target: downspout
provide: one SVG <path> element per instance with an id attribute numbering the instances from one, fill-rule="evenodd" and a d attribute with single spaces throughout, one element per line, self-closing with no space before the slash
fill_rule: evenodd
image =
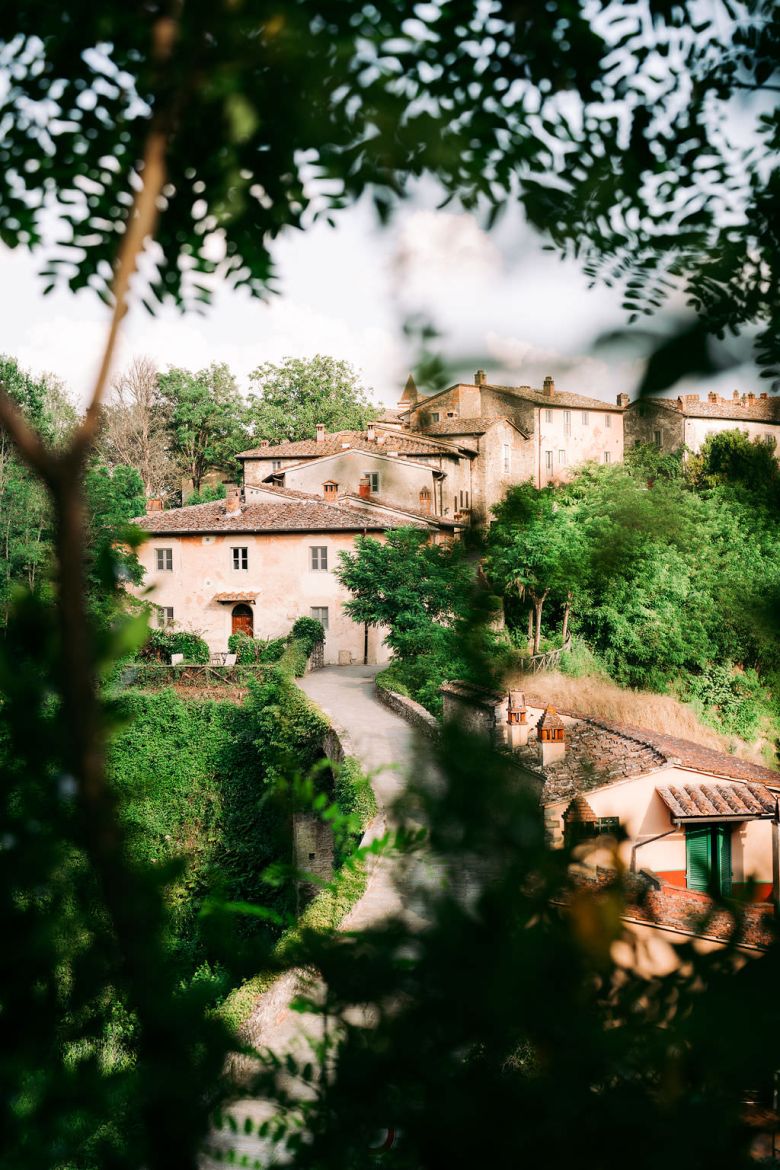
<path id="1" fill-rule="evenodd" d="M 368 624 L 367 621 L 364 625 L 364 665 L 368 665 Z M 364 539 L 367 535 L 367 529 L 364 525 L 363 533 Z"/>
<path id="2" fill-rule="evenodd" d="M 630 871 L 632 874 L 636 873 L 636 854 L 639 848 L 675 833 L 679 830 L 679 825 L 675 825 L 674 827 L 660 834 L 658 834 L 634 845 L 631 851 Z"/>

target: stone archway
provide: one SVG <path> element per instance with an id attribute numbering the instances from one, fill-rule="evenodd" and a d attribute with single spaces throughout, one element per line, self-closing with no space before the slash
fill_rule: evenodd
<path id="1" fill-rule="evenodd" d="M 253 638 L 253 610 L 249 605 L 242 603 L 234 606 L 231 617 L 232 621 L 231 634 L 244 634 Z"/>

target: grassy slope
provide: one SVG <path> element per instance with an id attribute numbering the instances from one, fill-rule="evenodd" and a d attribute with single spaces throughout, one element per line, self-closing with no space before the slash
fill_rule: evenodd
<path id="1" fill-rule="evenodd" d="M 578 677 L 551 671 L 532 676 L 518 675 L 512 681 L 512 686 L 525 690 L 527 694 L 595 718 L 602 718 L 610 722 L 630 724 L 692 741 L 713 749 L 730 753 L 759 764 L 771 764 L 766 755 L 766 741 L 763 737 L 751 744 L 733 735 L 720 734 L 701 720 L 693 707 L 669 695 L 663 695 L 648 691 L 624 689 L 602 676 L 588 674 Z"/>

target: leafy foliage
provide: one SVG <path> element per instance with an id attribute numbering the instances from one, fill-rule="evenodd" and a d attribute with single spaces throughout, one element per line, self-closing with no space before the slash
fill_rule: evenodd
<path id="1" fill-rule="evenodd" d="M 316 0 L 294 0 L 281 15 L 248 4 L 239 8 L 183 7 L 173 19 L 150 7 L 131 22 L 124 13 L 96 13 L 90 5 L 18 4 L 0 26 L 10 83 L 1 103 L 9 128 L 0 150 L 0 224 L 5 244 L 37 247 L 51 200 L 60 210 L 60 245 L 48 249 L 48 283 L 108 290 L 117 234 L 151 129 L 169 145 L 150 295 L 195 305 L 210 300 L 213 274 L 261 295 L 271 282 L 270 245 L 284 228 L 301 226 L 312 213 L 328 217 L 369 190 L 384 217 L 414 178 L 429 174 L 467 209 L 485 209 L 491 224 L 509 202 L 521 201 L 528 221 L 547 233 L 557 247 L 581 260 L 594 280 L 625 281 L 625 306 L 634 313 L 650 312 L 681 284 L 692 307 L 718 332 L 759 322 L 759 350 L 769 365 L 777 358 L 777 180 L 768 159 L 777 152 L 779 124 L 772 108 L 757 100 L 747 152 L 723 127 L 735 94 L 772 95 L 778 44 L 776 11 L 769 0 L 741 0 L 703 14 L 693 0 L 678 5 L 609 3 L 592 12 L 565 0 L 551 0 L 544 23 L 517 5 L 429 5 L 410 14 L 391 0 L 326 5 Z M 274 119 L 264 113 L 280 94 Z"/>
<path id="2" fill-rule="evenodd" d="M 247 411 L 247 422 L 254 443 L 264 438 L 272 443 L 312 438 L 318 423 L 323 423 L 328 431 L 355 429 L 361 431 L 376 412 L 370 403 L 357 373 L 348 362 L 319 354 L 309 359 L 287 357 L 280 365 L 265 363 L 250 374 L 250 383 L 259 390 L 257 394 L 250 393 Z"/>
<path id="3" fill-rule="evenodd" d="M 246 436 L 243 425 L 244 404 L 234 378 L 226 364 L 212 363 L 209 367 L 194 373 L 183 369 L 173 368 L 159 378 L 160 394 L 168 412 L 171 451 L 183 471 L 192 481 L 195 492 L 199 493 L 204 475 L 211 468 L 218 468 L 237 476 L 238 471 L 234 456 L 245 444 Z"/>
<path id="4" fill-rule="evenodd" d="M 325 641 L 325 629 L 320 621 L 309 616 L 301 616 L 295 620 L 291 628 L 290 639 L 300 642 L 308 657 L 316 647 Z"/>
<path id="5" fill-rule="evenodd" d="M 191 631 L 151 628 L 147 639 L 140 652 L 140 657 L 152 661 L 169 662 L 173 654 L 183 654 L 185 663 L 209 663 L 210 655 L 208 645 L 201 636 Z"/>
<path id="6" fill-rule="evenodd" d="M 228 650 L 237 655 L 236 662 L 240 665 L 248 665 L 278 662 L 282 656 L 287 645 L 287 637 L 263 641 L 242 633 L 231 634 L 228 640 Z"/>

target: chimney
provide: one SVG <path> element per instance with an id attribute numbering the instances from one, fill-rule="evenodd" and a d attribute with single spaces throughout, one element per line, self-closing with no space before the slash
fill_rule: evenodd
<path id="1" fill-rule="evenodd" d="M 372 442 L 376 440 L 376 432 L 375 425 L 372 421 L 367 424 L 367 439 Z"/>
<path id="2" fill-rule="evenodd" d="M 739 391 L 735 389 L 733 392 L 732 398 L 734 402 L 736 402 L 740 401 L 740 395 Z"/>
<path id="3" fill-rule="evenodd" d="M 545 396 L 550 397 L 554 395 L 555 388 L 553 377 L 548 375 L 544 378 L 543 387 L 543 392 Z"/>
<path id="4" fill-rule="evenodd" d="M 365 499 L 371 499 L 371 491 L 369 475 L 365 474 L 360 478 L 358 493 L 360 498 Z"/>
<path id="5" fill-rule="evenodd" d="M 755 399 L 755 394 L 752 392 L 748 392 L 746 396 L 747 402 L 750 406 L 754 403 Z"/>
<path id="6" fill-rule="evenodd" d="M 326 429 L 324 423 L 317 423 L 316 426 L 316 441 L 319 443 L 324 442 L 325 438 Z"/>
<path id="7" fill-rule="evenodd" d="M 768 393 L 766 392 L 761 392 L 760 395 L 760 399 L 763 400 L 767 400 L 768 398 Z"/>
<path id="8" fill-rule="evenodd" d="M 566 751 L 565 726 L 553 705 L 548 705 L 537 725 L 538 749 L 538 760 L 543 768 L 564 758 Z"/>
<path id="9" fill-rule="evenodd" d="M 258 445 L 261 448 L 266 448 L 270 445 L 268 439 L 261 439 Z"/>
<path id="10" fill-rule="evenodd" d="M 629 395 L 626 393 L 619 393 L 616 399 L 618 407 L 624 408 L 628 406 L 630 401 Z"/>
<path id="11" fill-rule="evenodd" d="M 239 485 L 234 483 L 226 483 L 225 515 L 235 515 L 241 512 L 241 493 Z"/>
<path id="12" fill-rule="evenodd" d="M 708 393 L 708 403 L 717 403 L 719 397 L 717 393 L 712 391 Z"/>
<path id="13" fill-rule="evenodd" d="M 476 371 L 474 378 L 474 383 L 477 387 L 481 387 L 487 382 L 485 370 L 480 369 Z"/>
<path id="14" fill-rule="evenodd" d="M 426 514 L 431 514 L 431 492 L 429 488 L 424 486 L 420 491 L 419 496 L 419 507 L 420 511 Z"/>
<path id="15" fill-rule="evenodd" d="M 510 690 L 508 695 L 507 718 L 505 732 L 506 743 L 513 749 L 527 745 L 530 728 L 527 721 L 527 712 L 524 693 L 520 691 Z"/>
<path id="16" fill-rule="evenodd" d="M 161 498 L 157 497 L 151 497 L 146 500 L 146 514 L 148 515 L 154 513 L 163 511 L 163 502 Z"/>

